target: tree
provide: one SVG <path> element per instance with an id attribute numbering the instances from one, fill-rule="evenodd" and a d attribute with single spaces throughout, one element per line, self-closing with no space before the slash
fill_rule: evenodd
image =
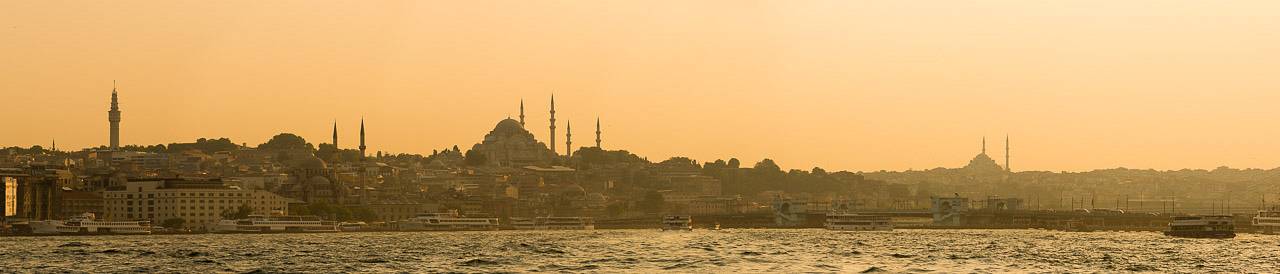
<path id="1" fill-rule="evenodd" d="M 234 209 L 230 209 L 224 210 L 221 214 L 222 218 L 227 220 L 242 219 L 246 218 L 253 213 L 253 209 L 246 204 L 241 204 L 238 208 Z"/>
<path id="2" fill-rule="evenodd" d="M 486 164 L 488 160 L 486 156 L 482 153 L 473 149 L 466 152 L 465 159 L 465 164 L 468 166 L 480 166 Z"/>
<path id="3" fill-rule="evenodd" d="M 170 218 L 162 221 L 161 226 L 166 228 L 178 230 L 183 228 L 185 224 L 185 219 L 179 218 Z"/>
<path id="4" fill-rule="evenodd" d="M 659 192 L 655 191 L 651 191 L 645 194 L 644 200 L 641 200 L 639 204 L 642 210 L 647 213 L 658 213 L 662 212 L 665 205 L 665 201 L 663 197 Z"/>
<path id="5" fill-rule="evenodd" d="M 741 164 L 739 160 L 735 158 L 730 158 L 732 159 L 728 160 L 727 164 L 729 168 L 733 168 L 735 169 L 740 168 Z"/>
<path id="6" fill-rule="evenodd" d="M 773 160 L 766 158 L 754 165 L 754 170 L 761 173 L 772 173 L 776 172 L 778 173 L 782 172 L 780 168 Z"/>
<path id="7" fill-rule="evenodd" d="M 825 176 L 827 175 L 827 171 L 819 167 L 814 167 L 811 172 L 812 175 L 819 176 Z"/>
<path id="8" fill-rule="evenodd" d="M 312 144 L 306 142 L 306 140 L 300 136 L 289 133 L 282 133 L 272 137 L 268 142 L 258 146 L 259 149 L 291 150 L 296 149 L 304 149 L 313 150 L 314 148 Z"/>

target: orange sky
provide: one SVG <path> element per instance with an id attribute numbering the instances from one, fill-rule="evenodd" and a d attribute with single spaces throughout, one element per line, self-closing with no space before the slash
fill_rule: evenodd
<path id="1" fill-rule="evenodd" d="M 1170 169 L 1228 166 L 1270 168 L 1280 165 L 1280 76 L 1280 1 L 733 1 L 4 1 L 0 11 L 0 146 L 46 144 L 55 137 L 63 149 L 106 144 L 106 113 L 112 80 L 120 80 L 124 144 L 150 144 L 190 141 L 200 137 L 225 137 L 255 145 L 280 132 L 294 132 L 316 143 L 327 142 L 332 120 L 339 120 L 344 147 L 354 147 L 360 116 L 368 120 L 370 150 L 422 153 L 456 144 L 468 149 L 504 117 L 517 115 L 518 100 L 525 97 L 531 130 L 541 140 L 547 140 L 546 97 L 556 93 L 561 135 L 566 121 L 574 122 L 575 145 L 590 145 L 593 118 L 603 117 L 606 149 L 627 149 L 654 161 L 681 154 L 701 161 L 737 157 L 749 164 L 769 156 L 786 168 L 825 167 L 830 170 L 895 170 L 961 166 L 978 151 L 980 137 L 987 136 L 994 151 L 1006 133 L 1014 137 L 1014 168 L 1056 171 L 1119 167 Z"/>

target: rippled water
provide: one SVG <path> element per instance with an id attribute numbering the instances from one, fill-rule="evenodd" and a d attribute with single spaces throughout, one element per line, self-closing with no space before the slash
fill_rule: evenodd
<path id="1" fill-rule="evenodd" d="M 667 232 L 648 230 L 444 232 L 405 232 L 325 234 L 14 237 L 0 238 L 0 269 L 37 272 L 70 271 L 101 272 L 525 272 L 863 272 L 1111 272 L 1128 271 L 1151 272 L 1254 272 L 1280 269 L 1280 236 L 1243 234 L 1238 238 L 1227 240 L 1169 238 L 1154 232 L 1078 233 L 1029 230 L 901 230 L 890 232 L 836 232 L 817 229 L 793 230 L 730 230 L 717 231 Z"/>

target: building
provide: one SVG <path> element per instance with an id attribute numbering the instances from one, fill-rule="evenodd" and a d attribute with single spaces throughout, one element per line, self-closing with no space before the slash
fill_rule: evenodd
<path id="1" fill-rule="evenodd" d="M 110 133 L 109 140 L 109 146 L 111 150 L 119 150 L 120 138 L 120 131 L 121 113 L 118 106 L 118 102 L 117 91 L 113 80 L 113 88 L 111 98 L 110 108 L 108 112 Z"/>
<path id="2" fill-rule="evenodd" d="M 109 220 L 148 220 L 157 225 L 162 224 L 164 220 L 176 218 L 183 219 L 187 228 L 202 230 L 208 229 L 222 219 L 221 213 L 238 209 L 242 206 L 247 206 L 252 209 L 253 214 L 285 214 L 288 210 L 289 199 L 264 190 L 246 190 L 235 187 L 225 186 L 221 180 L 172 179 L 149 179 L 127 182 L 123 188 L 110 189 L 103 194 L 105 209 L 104 217 Z"/>
<path id="3" fill-rule="evenodd" d="M 61 209 L 64 218 L 78 215 L 84 213 L 92 213 L 98 216 L 103 216 L 105 212 L 104 200 L 101 193 L 71 190 L 63 190 L 61 202 Z"/>
<path id="4" fill-rule="evenodd" d="M 544 144 L 536 140 L 533 135 L 520 125 L 519 121 L 507 118 L 499 122 L 492 131 L 486 134 L 483 141 L 473 146 L 471 150 L 483 155 L 486 160 L 485 165 L 490 166 L 517 168 L 528 166 L 545 166 L 551 164 L 555 154 Z"/>
<path id="5" fill-rule="evenodd" d="M 0 169 L 0 179 L 5 185 L 3 199 L 5 218 L 15 218 L 31 220 L 39 220 L 58 219 L 61 215 L 61 202 L 62 186 L 69 185 L 75 179 L 68 171 L 44 167 L 37 166 L 25 168 L 8 168 Z"/>

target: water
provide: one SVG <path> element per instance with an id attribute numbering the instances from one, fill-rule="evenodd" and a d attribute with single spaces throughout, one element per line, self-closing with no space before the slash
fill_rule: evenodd
<path id="1" fill-rule="evenodd" d="M 1227 240 L 1169 238 L 1154 232 L 1078 233 L 1029 230 L 901 230 L 890 232 L 837 232 L 818 229 L 788 230 L 730 230 L 719 231 L 667 232 L 648 230 L 444 232 L 412 232 L 313 234 L 17 237 L 0 238 L 0 269 L 33 272 L 328 272 L 657 272 L 846 272 L 1126 272 L 1262 272 L 1280 270 L 1280 236 L 1246 234 Z"/>

